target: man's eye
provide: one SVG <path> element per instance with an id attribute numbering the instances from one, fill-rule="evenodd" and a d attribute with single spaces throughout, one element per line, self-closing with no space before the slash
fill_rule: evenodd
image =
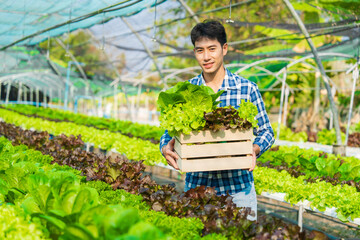
<path id="1" fill-rule="evenodd" d="M 215 51 L 215 48 L 210 48 L 210 51 Z"/>
<path id="2" fill-rule="evenodd" d="M 199 49 L 195 51 L 198 53 L 200 53 L 204 51 L 200 49 Z"/>

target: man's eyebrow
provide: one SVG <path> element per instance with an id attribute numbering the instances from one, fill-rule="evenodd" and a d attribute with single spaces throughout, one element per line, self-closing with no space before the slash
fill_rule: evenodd
<path id="1" fill-rule="evenodd" d="M 216 47 L 216 44 L 208 46 L 206 48 Z M 194 49 L 196 50 L 197 49 L 204 49 L 204 47 L 195 47 Z"/>

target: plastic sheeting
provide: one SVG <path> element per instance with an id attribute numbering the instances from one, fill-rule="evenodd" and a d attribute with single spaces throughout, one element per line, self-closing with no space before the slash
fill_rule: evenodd
<path id="1" fill-rule="evenodd" d="M 144 9 L 153 6 L 156 0 L 125 0 L 121 1 L 117 0 L 63 0 L 59 1 L 31 0 L 20 0 L 18 1 L 0 1 L 0 45 L 4 46 L 12 43 L 24 37 L 54 26 L 64 23 L 72 19 L 82 17 L 80 21 L 74 22 L 40 34 L 22 42 L 18 45 L 33 45 L 43 41 L 48 37 L 57 36 L 67 32 L 82 28 L 88 28 L 96 24 L 104 22 L 115 17 L 124 16 L 129 16 L 135 14 Z M 116 4 L 116 6 L 106 9 L 104 13 L 97 14 L 96 11 Z M 166 0 L 158 0 L 157 4 L 164 2 Z M 91 13 L 95 14 L 93 16 L 87 15 Z"/>

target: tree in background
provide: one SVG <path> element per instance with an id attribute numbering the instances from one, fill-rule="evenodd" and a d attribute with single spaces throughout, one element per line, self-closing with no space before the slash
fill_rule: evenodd
<path id="1" fill-rule="evenodd" d="M 116 78 L 116 75 L 114 71 L 112 66 L 107 61 L 107 59 L 104 55 L 103 50 L 99 49 L 93 42 L 91 36 L 87 33 L 81 30 L 79 30 L 67 35 L 58 38 L 63 41 L 65 46 L 69 45 L 69 50 L 75 57 L 77 61 L 85 64 L 83 68 L 87 76 L 91 78 L 96 75 L 103 76 L 110 78 Z M 55 39 L 51 39 L 50 44 L 50 59 L 61 66 L 66 68 L 68 63 L 72 59 L 66 54 L 66 50 L 58 44 L 58 43 Z M 126 63 L 125 54 L 121 54 L 113 63 L 120 73 L 122 71 Z M 48 50 L 48 42 L 47 40 L 39 44 L 40 48 L 44 50 Z"/>

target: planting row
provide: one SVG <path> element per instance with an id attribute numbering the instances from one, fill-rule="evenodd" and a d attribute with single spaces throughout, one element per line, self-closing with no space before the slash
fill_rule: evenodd
<path id="1" fill-rule="evenodd" d="M 307 182 L 305 176 L 299 176 L 296 178 L 286 171 L 279 172 L 275 169 L 263 167 L 258 167 L 254 171 L 254 177 L 257 194 L 261 194 L 263 191 L 273 193 L 285 193 L 285 200 L 290 203 L 295 204 L 299 203 L 301 201 L 309 201 L 312 208 L 316 208 L 320 211 L 324 211 L 328 208 L 336 207 L 337 216 L 340 220 L 345 221 L 353 220 L 356 218 L 360 218 L 360 194 L 354 187 L 347 185 L 333 185 L 330 183 L 324 181 L 318 180 L 314 182 Z"/>
<path id="2" fill-rule="evenodd" d="M 81 135 L 83 141 L 94 144 L 95 146 L 105 150 L 115 149 L 116 151 L 125 155 L 130 159 L 136 161 L 144 160 L 145 164 L 150 165 L 162 162 L 166 164 L 166 162 L 159 151 L 159 146 L 148 141 L 136 138 L 132 138 L 118 133 L 111 132 L 107 130 L 101 130 L 69 122 L 57 122 L 49 121 L 34 117 L 30 118 L 9 110 L 4 109 L 0 109 L 0 117 L 6 122 L 20 126 L 26 129 L 34 129 L 42 131 L 46 131 L 54 135 L 64 134 L 69 136 L 72 135 L 76 136 Z"/>
<path id="3" fill-rule="evenodd" d="M 329 182 L 334 185 L 342 185 L 346 184 L 355 187 L 359 193 L 360 191 L 360 159 L 353 157 L 342 157 L 331 154 L 324 153 L 320 151 L 315 151 L 311 149 L 306 150 L 295 146 L 277 146 L 264 153 L 258 160 L 258 165 L 260 166 L 277 169 L 279 171 L 285 170 L 295 177 L 302 176 L 306 177 L 306 182 L 315 182 L 318 180 Z"/>
<path id="4" fill-rule="evenodd" d="M 254 176 L 257 193 L 261 195 L 261 191 L 286 193 L 285 200 L 293 204 L 306 200 L 310 201 L 311 207 L 323 211 L 327 208 L 336 207 L 337 217 L 343 221 L 353 220 L 360 217 L 360 209 L 359 205 L 360 201 L 360 160 L 354 157 L 342 157 L 324 153 L 320 151 L 315 151 L 311 149 L 306 150 L 295 146 L 290 147 L 286 146 L 276 146 L 263 154 L 258 160 L 258 166 L 254 172 Z"/>
<path id="5" fill-rule="evenodd" d="M 337 194 L 336 195 L 338 199 L 348 199 L 348 196 L 353 196 L 355 200 L 347 205 L 342 205 L 337 201 L 329 197 L 321 197 L 326 196 L 328 192 L 337 191 L 338 186 L 334 186 L 330 184 L 326 185 L 329 190 L 325 188 L 321 188 L 321 190 L 317 190 L 311 193 L 316 197 L 322 198 L 322 203 L 314 201 L 313 206 L 319 209 L 324 208 L 321 206 L 332 207 L 337 207 L 339 212 L 343 212 L 342 214 L 346 217 L 356 218 L 360 216 L 359 209 L 355 203 L 359 201 L 359 194 L 356 190 L 356 188 L 347 185 L 339 188 L 345 189 Z M 257 180 L 265 183 L 262 189 L 269 191 L 274 191 L 276 190 L 271 188 L 274 186 L 267 184 L 267 178 L 261 178 L 261 175 Z M 305 193 L 310 193 L 306 187 L 311 186 L 315 186 L 314 189 L 317 189 L 318 183 L 316 180 L 314 183 L 308 183 L 306 186 L 301 186 L 306 189 Z M 309 200 L 309 195 L 306 194 L 293 199 L 305 200 Z M 290 197 L 293 193 L 287 188 L 283 188 L 282 192 L 288 193 Z M 293 177 L 295 182 L 299 181 L 295 177 Z M 270 171 L 272 169 L 265 168 Z M 27 121 L 24 118 L 23 121 Z M 57 124 L 63 124 L 62 122 Z M 302 179 L 305 179 L 304 175 Z M 296 201 L 291 203 L 297 203 Z M 257 170 L 255 170 L 256 175 Z M 275 189 L 278 191 L 278 188 Z M 355 192 L 353 195 L 353 191 Z"/>
<path id="6" fill-rule="evenodd" d="M 40 117 L 47 120 L 56 121 L 74 122 L 76 124 L 94 127 L 100 129 L 108 130 L 112 132 L 117 132 L 130 137 L 136 137 L 151 141 L 154 143 L 158 143 L 163 132 L 161 128 L 154 126 L 144 124 L 134 123 L 127 121 L 101 118 L 72 113 L 72 112 L 46 108 L 37 107 L 26 105 L 5 105 L 6 108 L 29 116 Z M 280 136 L 280 140 L 283 140 L 299 142 L 315 142 L 327 145 L 333 145 L 336 141 L 336 136 L 334 128 L 330 130 L 324 129 L 317 133 L 308 131 L 294 132 L 291 129 L 281 125 Z M 351 126 L 348 142 L 348 146 L 355 147 L 360 147 L 360 123 Z M 277 123 L 272 124 L 275 135 L 277 131 Z M 341 135 L 343 142 L 345 139 L 344 130 Z"/>
<path id="7" fill-rule="evenodd" d="M 136 137 L 144 139 L 153 141 L 154 143 L 158 143 L 162 134 L 163 134 L 163 130 L 159 127 L 145 124 L 134 123 L 130 121 L 119 120 L 111 119 L 107 119 L 99 117 L 89 116 L 81 114 L 76 114 L 72 112 L 47 108 L 31 106 L 29 105 L 2 105 L 4 107 L 29 116 L 41 117 L 47 120 L 68 122 L 72 122 L 81 125 L 90 126 L 102 130 L 107 130 L 113 132 L 118 132 L 124 135 L 131 137 Z"/>
<path id="8" fill-rule="evenodd" d="M 203 223 L 202 234 L 217 233 L 221 233 L 228 239 L 248 239 L 256 237 L 261 238 L 266 236 L 283 237 L 290 239 L 300 239 L 299 230 L 298 226 L 290 225 L 266 215 L 259 214 L 259 223 L 253 223 L 246 220 L 247 210 L 242 211 L 240 215 L 239 210 L 232 202 L 230 196 L 217 196 L 213 188 L 206 188 L 202 187 L 194 189 L 182 194 L 177 193 L 173 187 L 169 186 L 160 186 L 151 180 L 149 176 L 142 177 L 141 171 L 144 170 L 144 166 L 139 162 L 129 162 L 125 159 L 121 159 L 117 158 L 112 160 L 101 155 L 85 152 L 79 148 L 80 138 L 67 138 L 63 136 L 49 140 L 44 132 L 38 133 L 31 131 L 21 129 L 8 124 L 2 123 L 1 131 L 6 131 L 10 138 L 15 143 L 21 139 L 28 144 L 45 152 L 50 153 L 53 157 L 53 162 L 66 163 L 74 167 L 80 169 L 84 164 L 83 175 L 92 174 L 86 178 L 89 180 L 95 178 L 104 182 L 101 186 L 99 184 L 98 190 L 102 189 L 107 191 L 107 195 L 110 202 L 114 199 L 111 189 L 124 189 L 132 193 L 141 195 L 144 202 L 138 205 L 146 204 L 150 208 L 157 211 L 161 211 L 168 215 L 182 217 L 195 217 Z M 92 165 L 97 167 L 92 172 L 86 162 L 91 157 L 93 161 Z M 314 233 L 305 232 L 306 239 L 312 239 L 315 237 Z M 222 235 L 211 235 L 210 237 L 219 239 Z M 42 140 L 44 144 L 39 144 Z"/>
<path id="9" fill-rule="evenodd" d="M 0 137 L 0 146 L 1 171 L 0 180 L 1 188 L 0 195 L 1 213 L 0 218 L 2 230 L 0 234 L 1 239 L 59 239 L 108 239 L 170 239 L 161 230 L 149 222 L 155 217 L 147 213 L 149 209 L 136 203 L 141 203 L 141 199 L 137 199 L 134 195 L 118 190 L 113 195 L 118 201 L 111 204 L 105 204 L 109 197 L 99 195 L 99 191 L 83 182 L 79 172 L 67 166 L 51 165 L 52 157 L 30 149 L 23 145 L 14 147 L 7 139 Z M 187 227 L 200 226 L 198 233 L 202 225 L 195 220 L 188 224 L 182 224 L 185 232 Z M 152 211 L 158 218 L 162 215 Z M 168 224 L 175 225 L 169 220 Z M 99 185 L 95 181 L 92 185 Z M 133 208 L 135 203 L 137 208 Z M 144 221 L 150 215 L 149 219 Z"/>
<path id="10" fill-rule="evenodd" d="M 330 130 L 326 129 L 323 129 L 317 133 L 309 131 L 294 132 L 289 128 L 281 124 L 280 131 L 280 135 L 279 139 L 282 140 L 298 142 L 315 142 L 321 144 L 327 145 L 331 145 L 336 144 L 336 133 L 334 128 Z M 360 122 L 358 124 L 351 126 L 351 130 L 348 139 L 348 146 L 353 147 L 360 147 Z M 345 141 L 345 130 L 346 129 L 342 128 L 341 136 L 343 144 Z M 277 123 L 272 124 L 275 135 L 277 135 L 278 125 Z"/>

